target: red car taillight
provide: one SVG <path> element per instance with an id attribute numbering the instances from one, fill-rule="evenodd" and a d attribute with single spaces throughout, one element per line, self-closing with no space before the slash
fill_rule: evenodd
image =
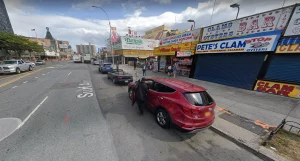
<path id="1" fill-rule="evenodd" d="M 133 76 L 130 76 L 131 79 L 133 79 Z"/>
<path id="2" fill-rule="evenodd" d="M 189 108 L 181 106 L 182 105 L 177 104 L 177 106 L 179 106 L 183 112 L 184 113 L 189 116 L 192 116 L 192 110 Z"/>
<path id="3" fill-rule="evenodd" d="M 117 77 L 120 79 L 122 79 L 122 77 L 120 76 Z"/>

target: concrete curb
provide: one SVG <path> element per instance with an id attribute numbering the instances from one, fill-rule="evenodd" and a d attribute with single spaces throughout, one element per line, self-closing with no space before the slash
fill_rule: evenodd
<path id="1" fill-rule="evenodd" d="M 255 155 L 261 159 L 267 161 L 275 161 L 274 159 L 266 155 L 244 143 L 233 137 L 227 133 L 217 128 L 212 125 L 209 129 L 220 135 L 225 138 L 233 142 L 240 147 Z"/>

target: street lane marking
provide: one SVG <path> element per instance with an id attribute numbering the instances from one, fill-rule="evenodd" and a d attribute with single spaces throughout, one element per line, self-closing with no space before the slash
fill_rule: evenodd
<path id="1" fill-rule="evenodd" d="M 43 68 L 39 69 L 34 71 L 35 72 L 27 73 L 21 76 L 7 82 L 2 84 L 0 84 L 0 88 L 12 83 L 18 80 L 27 76 L 35 73 L 44 69 L 45 68 Z"/>
<path id="2" fill-rule="evenodd" d="M 24 125 L 28 120 L 38 109 L 47 99 L 48 97 L 47 95 L 38 106 L 24 119 L 18 127 L 17 129 L 18 129 Z"/>
<path id="3" fill-rule="evenodd" d="M 92 83 L 90 83 L 87 81 L 83 81 L 83 83 L 78 85 L 80 86 L 76 88 L 78 88 L 80 89 L 76 91 L 76 93 L 82 91 L 82 93 L 77 95 L 77 98 L 79 98 L 92 97 L 93 95 L 93 88 L 91 84 Z"/>
<path id="4" fill-rule="evenodd" d="M 35 79 L 38 79 L 38 77 L 35 77 Z"/>
<path id="5" fill-rule="evenodd" d="M 41 74 L 44 75 L 46 74 Z"/>
<path id="6" fill-rule="evenodd" d="M 71 72 L 67 75 L 69 75 L 73 72 Z"/>
<path id="7" fill-rule="evenodd" d="M 47 72 L 48 75 L 50 72 Z"/>
<path id="8" fill-rule="evenodd" d="M 66 126 L 66 122 L 72 118 L 67 115 L 69 114 L 66 114 L 64 118 L 64 126 Z"/>
<path id="9" fill-rule="evenodd" d="M 15 86 L 13 87 L 11 88 L 13 89 L 18 87 L 19 86 Z"/>
<path id="10" fill-rule="evenodd" d="M 24 83 L 24 84 L 28 82 L 29 81 L 26 81 L 22 83 Z"/>

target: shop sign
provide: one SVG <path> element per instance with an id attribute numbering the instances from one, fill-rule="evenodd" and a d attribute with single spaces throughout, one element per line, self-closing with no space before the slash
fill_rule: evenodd
<path id="1" fill-rule="evenodd" d="M 289 84 L 274 82 L 259 80 L 258 80 L 254 89 L 254 90 L 267 93 L 271 93 L 272 94 L 285 96 L 289 97 L 300 98 L 300 86 L 298 85 Z"/>
<path id="2" fill-rule="evenodd" d="M 143 38 L 150 39 L 160 39 L 162 35 L 162 33 L 165 28 L 165 26 L 163 25 L 158 27 L 157 27 L 150 30 L 146 31 L 144 36 L 143 37 Z"/>
<path id="3" fill-rule="evenodd" d="M 189 51 L 184 52 L 180 51 L 177 51 L 177 57 L 186 57 L 191 56 L 191 52 Z"/>
<path id="4" fill-rule="evenodd" d="M 220 52 L 218 53 L 225 52 L 254 52 L 269 51 L 273 51 L 275 50 L 275 46 L 278 38 L 278 35 L 268 35 L 270 36 L 266 36 L 254 37 L 246 38 L 230 40 L 219 41 L 207 43 L 201 43 L 197 45 L 196 49 L 196 53 L 213 53 Z"/>
<path id="5" fill-rule="evenodd" d="M 187 32 L 176 35 L 171 36 L 167 37 L 166 37 L 161 40 L 159 45 L 161 46 L 165 46 L 173 44 L 180 44 L 185 43 L 192 42 L 196 41 L 197 42 L 199 41 L 200 33 L 200 29 L 197 29 Z"/>
<path id="6" fill-rule="evenodd" d="M 285 27 L 287 23 L 293 9 L 293 6 L 289 7 L 274 10 L 246 17 L 231 21 L 226 22 L 211 26 L 205 27 L 203 30 L 203 35 L 201 41 L 201 42 L 222 39 L 230 38 L 239 36 L 243 36 L 257 33 L 273 31 L 278 30 L 283 30 Z"/>
<path id="7" fill-rule="evenodd" d="M 126 49 L 139 50 L 154 50 L 154 48 L 158 46 L 159 42 L 158 40 L 147 39 L 135 38 L 128 37 L 124 36 L 126 37 L 121 37 L 122 49 Z"/>
<path id="8" fill-rule="evenodd" d="M 183 52 L 187 51 L 191 51 L 192 47 L 192 43 L 186 43 L 182 44 L 178 44 L 166 46 L 163 46 L 155 48 L 154 53 L 154 55 L 175 55 L 176 50 L 177 51 L 181 51 Z"/>
<path id="9" fill-rule="evenodd" d="M 276 53 L 300 53 L 300 44 L 291 44 L 287 45 L 282 45 L 277 47 Z"/>
<path id="10" fill-rule="evenodd" d="M 286 29 L 284 36 L 300 35 L 300 6 L 297 6 L 294 11 L 294 12 Z"/>

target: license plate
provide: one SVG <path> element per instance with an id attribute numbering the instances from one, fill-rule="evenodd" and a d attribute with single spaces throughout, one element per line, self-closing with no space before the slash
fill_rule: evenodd
<path id="1" fill-rule="evenodd" d="M 205 114 L 205 117 L 209 117 L 211 114 L 211 112 L 205 112 L 204 116 Z"/>
<path id="2" fill-rule="evenodd" d="M 125 81 L 125 83 L 128 83 L 128 81 Z"/>

